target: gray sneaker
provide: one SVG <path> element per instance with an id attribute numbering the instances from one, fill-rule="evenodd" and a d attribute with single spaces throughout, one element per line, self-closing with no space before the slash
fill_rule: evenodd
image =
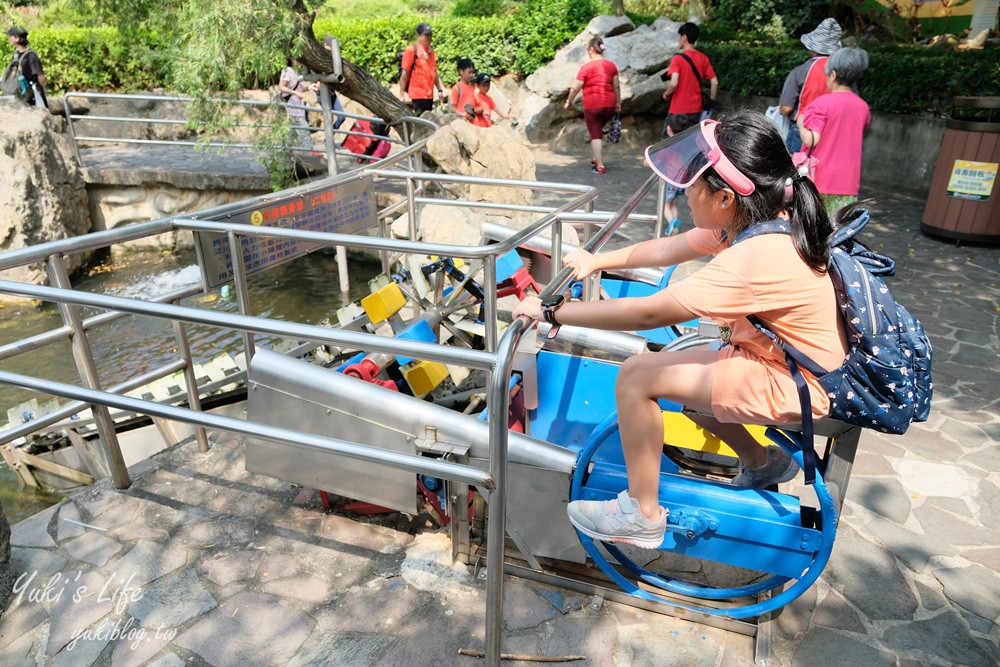
<path id="1" fill-rule="evenodd" d="M 616 499 L 607 501 L 574 501 L 568 504 L 567 511 L 570 521 L 580 532 L 598 541 L 623 543 L 650 549 L 658 549 L 664 540 L 667 510 L 660 508 L 660 518 L 656 521 L 650 521 L 642 514 L 637 501 L 631 498 L 626 490 L 621 492 Z"/>
<path id="2" fill-rule="evenodd" d="M 732 480 L 732 485 L 736 486 L 754 488 L 765 488 L 772 485 L 789 481 L 794 478 L 798 471 L 798 467 L 794 460 L 779 447 L 774 446 L 766 448 L 768 462 L 758 468 L 749 468 L 740 463 L 738 473 Z"/>

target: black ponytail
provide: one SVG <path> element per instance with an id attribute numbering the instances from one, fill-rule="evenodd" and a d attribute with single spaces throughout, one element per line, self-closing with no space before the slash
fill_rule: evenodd
<path id="1" fill-rule="evenodd" d="M 786 210 L 790 217 L 793 243 L 801 259 L 817 272 L 825 272 L 829 259 L 827 240 L 832 232 L 831 222 L 814 184 L 809 179 L 799 176 L 781 137 L 772 123 L 760 112 L 741 110 L 721 118 L 716 130 L 716 137 L 720 148 L 738 170 L 754 183 L 755 191 L 747 197 L 736 195 L 734 235 L 755 222 L 774 219 L 780 211 Z M 714 192 L 731 187 L 711 167 L 703 175 L 710 190 Z M 787 188 L 790 184 L 791 198 L 786 198 Z"/>

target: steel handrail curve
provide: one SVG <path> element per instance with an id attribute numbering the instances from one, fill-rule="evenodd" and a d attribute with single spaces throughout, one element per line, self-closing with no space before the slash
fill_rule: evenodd
<path id="1" fill-rule="evenodd" d="M 0 370 L 0 382 L 54 395 L 60 395 L 88 403 L 103 405 L 129 411 L 270 440 L 303 449 L 321 449 L 360 460 L 476 485 L 482 485 L 489 490 L 495 487 L 494 481 L 488 473 L 476 467 L 387 450 L 372 446 L 247 421 L 149 401 L 8 372 Z"/>

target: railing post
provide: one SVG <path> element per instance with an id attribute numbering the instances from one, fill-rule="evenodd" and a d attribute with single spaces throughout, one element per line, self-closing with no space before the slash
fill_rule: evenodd
<path id="1" fill-rule="evenodd" d="M 83 166 L 82 159 L 76 137 L 69 101 L 68 102 L 71 93 L 67 93 L 63 98 L 63 102 L 65 117 L 67 121 L 67 126 L 69 134 L 71 138 L 73 148 L 78 164 L 82 169 Z"/>
<path id="2" fill-rule="evenodd" d="M 185 324 L 178 320 L 172 320 L 179 353 L 185 364 L 183 371 L 188 397 L 188 403 L 191 409 L 198 411 L 202 410 L 198 385 L 194 370 L 193 361 Z M 204 452 L 210 451 L 206 432 L 203 426 L 197 426 L 196 431 L 199 451 Z"/>
<path id="3" fill-rule="evenodd" d="M 659 238 L 663 235 L 664 227 L 664 203 L 666 184 L 665 180 L 659 179 L 658 192 L 656 206 L 656 220 L 654 232 L 654 238 Z"/>
<path id="4" fill-rule="evenodd" d="M 338 166 L 336 160 L 332 110 L 332 101 L 328 84 L 325 82 L 320 82 L 320 95 L 324 132 L 325 147 L 327 158 L 328 175 L 335 176 L 338 174 Z"/>
<path id="5" fill-rule="evenodd" d="M 408 234 L 411 241 L 416 241 L 418 232 L 416 214 L 415 189 L 414 178 L 407 176 L 406 181 L 407 204 L 408 226 Z M 412 303 L 413 312 L 418 315 L 423 311 L 418 300 Z"/>
<path id="6" fill-rule="evenodd" d="M 497 352 L 497 321 L 494 315 L 497 311 L 497 304 L 496 257 L 492 254 L 484 258 L 483 273 L 483 281 L 485 324 L 485 347 L 487 352 Z"/>
<path id="7" fill-rule="evenodd" d="M 227 233 L 232 261 L 234 283 L 236 288 L 237 299 L 241 314 L 246 315 L 252 315 L 246 279 L 246 274 L 242 251 L 242 245 L 234 230 L 229 230 Z M 253 355 L 255 347 L 254 338 L 252 333 L 244 331 L 242 335 L 244 342 L 246 363 L 248 367 Z"/>
<path id="8" fill-rule="evenodd" d="M 58 307 L 64 323 L 71 328 L 71 348 L 80 377 L 86 387 L 96 390 L 101 390 L 100 380 L 83 324 L 76 306 L 60 303 Z M 123 458 L 112 418 L 107 407 L 95 404 L 90 405 L 106 459 L 105 463 L 116 488 L 125 489 L 131 485 L 129 474 Z M 47 272 L 51 284 L 61 289 L 73 289 L 61 254 L 52 254 L 47 261 Z"/>
<path id="9" fill-rule="evenodd" d="M 491 667 L 501 667 L 504 584 L 504 575 L 508 450 L 508 430 L 506 420 L 509 407 L 508 381 L 514 348 L 510 348 L 505 355 L 497 355 L 497 363 L 490 372 L 489 414 L 489 472 L 496 486 L 489 492 L 489 520 L 487 526 L 487 571 L 486 594 L 487 598 L 485 640 L 486 666 Z M 511 328 L 524 327 L 523 320 L 513 320 Z M 495 284 L 484 291 L 488 294 L 495 294 Z M 515 342 L 519 337 L 520 331 L 515 330 L 513 335 Z M 492 262 L 487 260 L 486 267 L 492 266 Z"/>
<path id="10" fill-rule="evenodd" d="M 322 114 L 324 126 L 324 136 L 327 158 L 328 176 L 335 176 L 339 174 L 336 157 L 333 124 L 332 101 L 329 87 L 326 82 L 320 82 L 320 93 Z M 336 246 L 335 250 L 338 269 L 339 285 L 343 301 L 346 303 L 350 288 L 346 248 L 342 246 Z"/>

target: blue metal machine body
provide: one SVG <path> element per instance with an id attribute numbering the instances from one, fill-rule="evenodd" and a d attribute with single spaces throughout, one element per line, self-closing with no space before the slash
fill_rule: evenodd
<path id="1" fill-rule="evenodd" d="M 632 297 L 644 297 L 649 296 L 661 290 L 669 279 L 674 267 L 670 267 L 665 273 L 665 277 L 660 286 L 656 286 L 636 281 L 618 279 L 604 277 L 601 281 L 602 290 L 611 298 Z M 692 321 L 669 327 L 662 327 L 653 329 L 637 331 L 636 333 L 647 338 L 652 343 L 660 345 L 666 345 L 678 338 L 678 327 L 697 328 L 698 324 L 697 319 Z"/>
<path id="2" fill-rule="evenodd" d="M 823 542 L 821 531 L 802 526 L 802 511 L 797 497 L 769 491 L 737 488 L 728 484 L 681 475 L 676 465 L 664 456 L 661 468 L 660 502 L 671 512 L 670 526 L 660 549 L 667 551 L 797 579 L 812 563 Z M 539 408 L 530 412 L 530 435 L 564 446 L 581 454 L 614 409 L 614 388 L 619 368 L 616 364 L 541 350 L 537 356 Z M 608 500 L 628 486 L 618 429 L 606 429 L 598 447 L 583 457 L 590 467 L 589 474 L 576 499 Z M 663 409 L 681 410 L 681 406 L 662 400 Z"/>

